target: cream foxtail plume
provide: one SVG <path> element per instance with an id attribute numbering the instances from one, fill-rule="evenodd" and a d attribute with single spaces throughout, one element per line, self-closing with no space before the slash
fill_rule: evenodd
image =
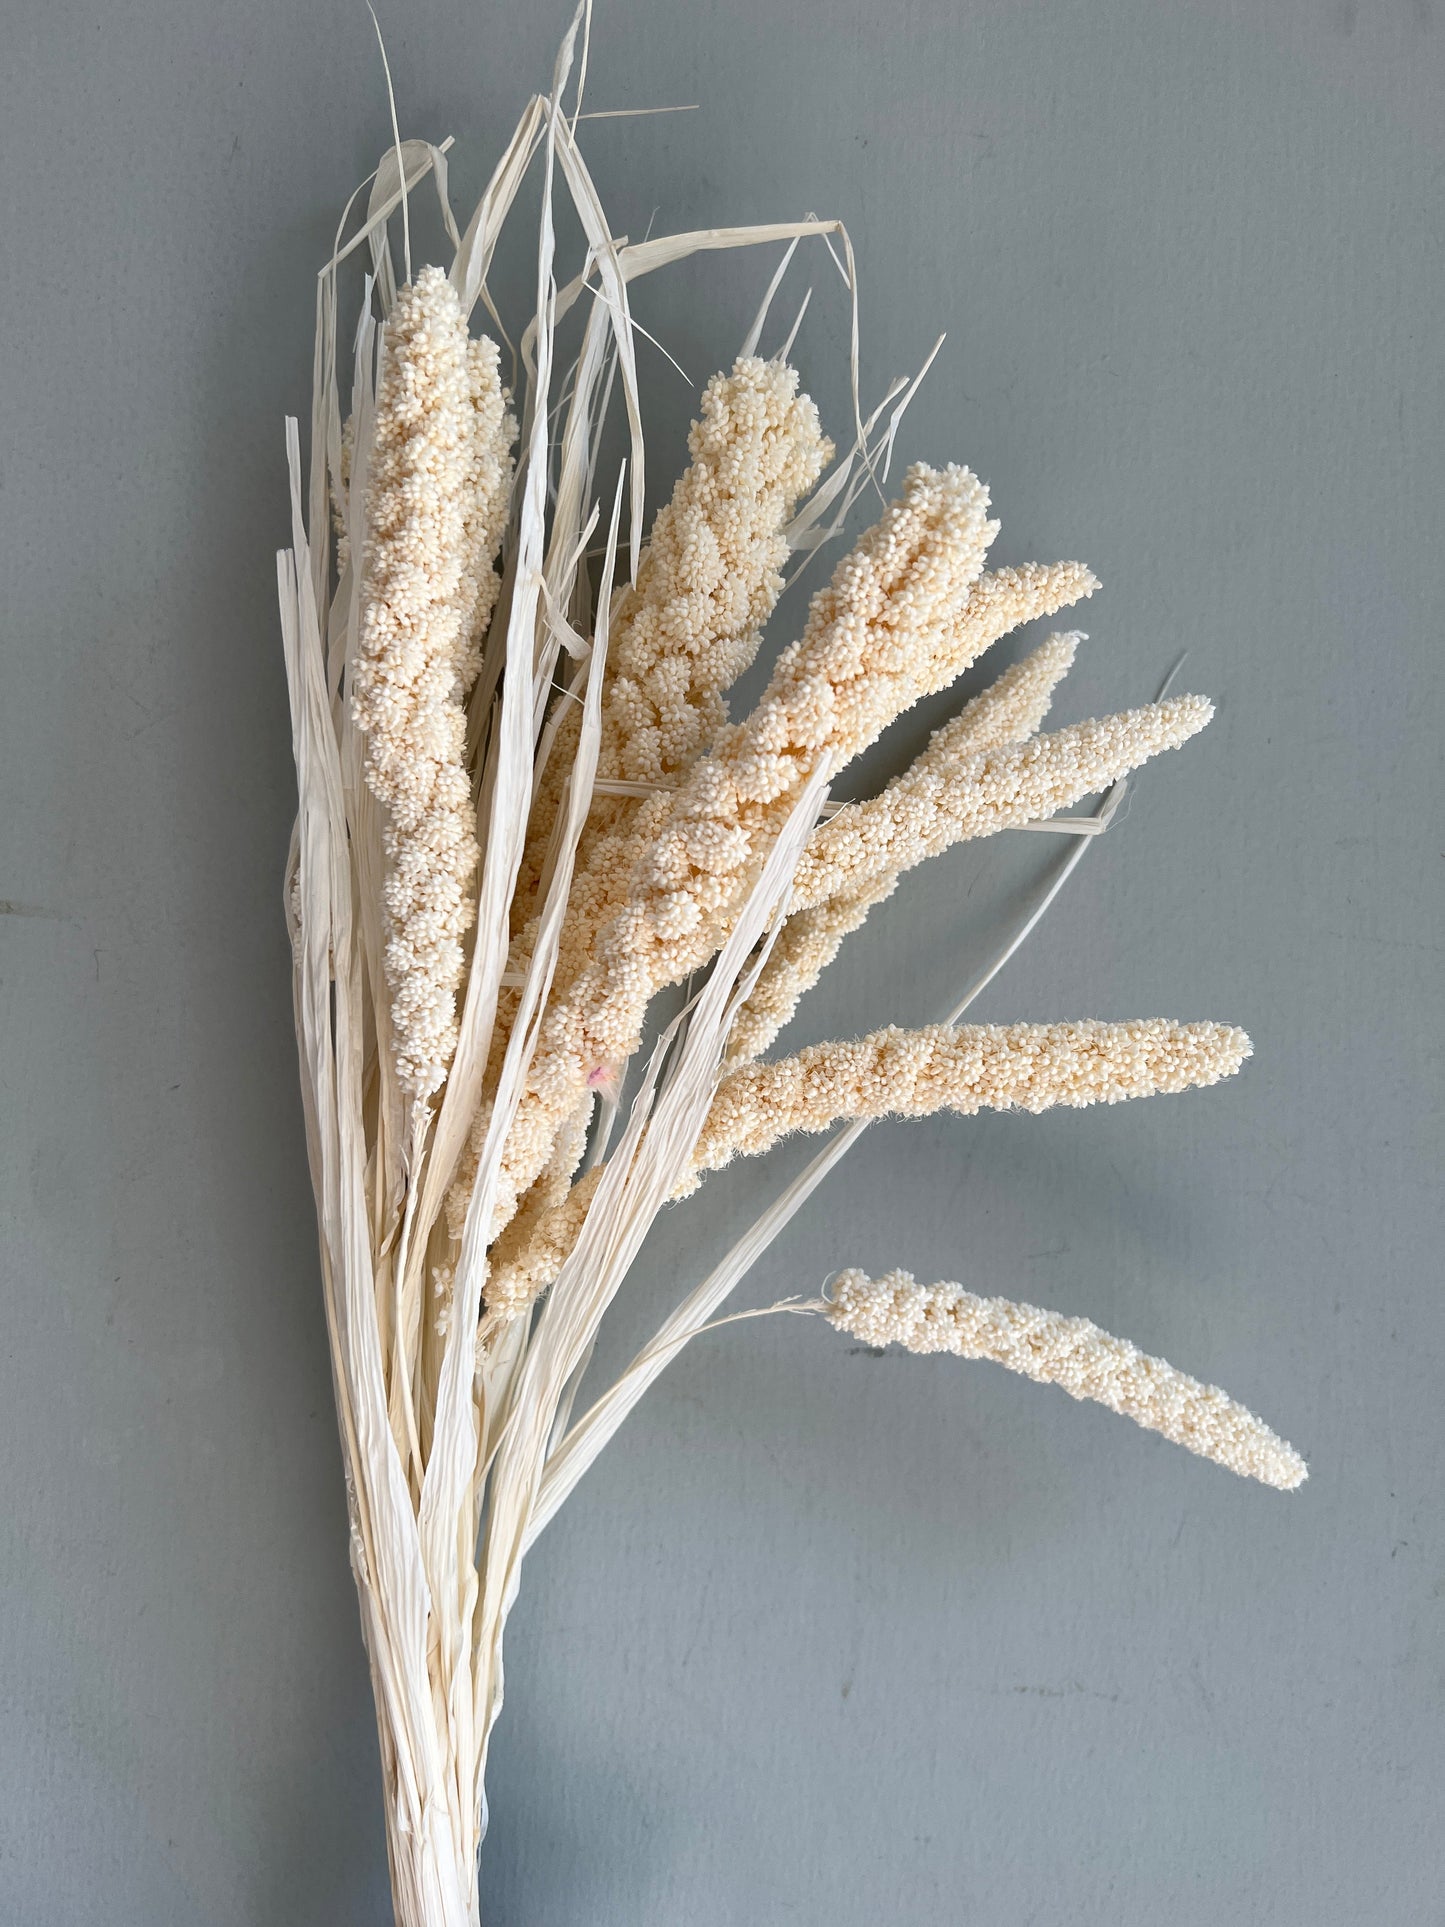
<path id="1" fill-rule="evenodd" d="M 1091 1400 L 1240 1475 L 1286 1491 L 1295 1489 L 1308 1477 L 1305 1462 L 1285 1440 L 1217 1387 L 1206 1385 L 1087 1321 L 998 1297 L 980 1297 L 955 1284 L 919 1285 L 907 1271 L 895 1270 L 874 1281 L 858 1270 L 847 1270 L 834 1279 L 825 1314 L 834 1327 L 879 1350 L 894 1343 L 919 1354 L 947 1352 L 962 1358 L 991 1360 L 1041 1383 L 1056 1384 L 1078 1400 Z"/>
<path id="2" fill-rule="evenodd" d="M 456 996 L 463 977 L 462 939 L 476 912 L 470 885 L 478 859 L 469 775 L 464 763 L 465 698 L 480 665 L 480 642 L 499 587 L 494 570 L 510 478 L 509 429 L 493 343 L 470 342 L 455 292 L 441 269 L 427 269 L 398 296 L 388 323 L 371 452 L 360 634 L 352 681 L 352 720 L 365 741 L 365 780 L 387 810 L 384 900 L 390 931 L 386 955 L 398 1076 L 402 1087 L 423 1100 L 441 1087 L 456 1044 Z"/>

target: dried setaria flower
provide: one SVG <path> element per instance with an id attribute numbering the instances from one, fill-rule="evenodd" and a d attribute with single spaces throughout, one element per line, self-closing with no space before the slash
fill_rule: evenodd
<path id="1" fill-rule="evenodd" d="M 1041 1383 L 1057 1384 L 1077 1399 L 1094 1401 L 1233 1471 L 1279 1489 L 1294 1490 L 1308 1477 L 1301 1455 L 1260 1420 L 1218 1388 L 1199 1381 L 1088 1322 L 999 1297 L 980 1297 L 952 1283 L 921 1287 L 908 1272 L 895 1270 L 874 1281 L 856 1269 L 836 1277 L 824 1313 L 835 1327 L 878 1349 L 894 1343 L 920 1354 L 947 1352 L 963 1358 L 991 1360 Z"/>
<path id="2" fill-rule="evenodd" d="M 417 1101 L 426 1100 L 443 1082 L 456 1042 L 456 995 L 463 971 L 462 938 L 476 911 L 469 888 L 478 857 L 469 777 L 464 761 L 465 691 L 479 661 L 477 633 L 495 601 L 494 555 L 501 536 L 510 479 L 505 408 L 493 345 L 470 343 L 456 294 L 441 269 L 427 269 L 399 293 L 387 325 L 367 495 L 361 626 L 352 680 L 352 716 L 365 742 L 365 774 L 370 789 L 386 807 L 384 901 L 390 932 L 385 954 L 399 1082 Z"/>

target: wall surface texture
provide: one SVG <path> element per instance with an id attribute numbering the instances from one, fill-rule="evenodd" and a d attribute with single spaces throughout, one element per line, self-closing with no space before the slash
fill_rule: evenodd
<path id="1" fill-rule="evenodd" d="M 1251 1402 L 1310 1456 L 1311 1482 L 1290 1499 L 1245 1485 L 1112 1417 L 984 1366 L 872 1356 L 802 1319 L 736 1325 L 699 1344 L 660 1383 L 535 1554 L 514 1624 L 482 1879 L 487 1927 L 1153 1926 L 1388 1927 L 1445 1920 L 1441 1359 L 1441 504 L 1445 497 L 1445 11 L 1436 0 L 894 0 L 609 0 L 598 8 L 588 99 L 598 109 L 700 103 L 696 113 L 591 123 L 591 155 L 617 232 L 836 213 L 860 256 L 866 393 L 949 338 L 899 443 L 902 459 L 965 460 L 992 484 L 1004 561 L 1080 555 L 1104 578 L 1062 719 L 1145 700 L 1177 653 L 1220 711 L 1206 736 L 1156 768 L 980 1009 L 983 1017 L 1220 1016 L 1251 1029 L 1255 1060 L 1219 1091 L 1086 1115 L 880 1126 L 748 1281 L 749 1303 L 816 1289 L 838 1265 L 902 1266 L 1090 1316 Z M 370 19 L 351 0 L 4 0 L 0 132 L 9 267 L 0 285 L 0 911 L 4 1052 L 0 1919 L 17 1927 L 385 1927 L 388 1905 L 372 1716 L 354 1609 L 295 1070 L 279 887 L 293 798 L 272 554 L 286 538 L 281 417 L 308 405 L 314 276 L 345 198 L 390 136 Z M 797 1025 L 798 1039 L 933 1016 L 1061 858 L 1054 838 L 1005 836 L 916 874 L 851 947 Z M 382 8 L 404 132 L 455 137 L 454 198 L 474 196 L 566 23 L 561 9 L 412 0 Z M 803 1154 L 789 1146 L 767 1169 L 736 1167 L 656 1229 L 597 1367 L 616 1363 Z M 640 295 L 638 313 L 697 384 L 733 355 L 772 263 L 761 256 L 685 268 Z M 835 425 L 846 409 L 846 308 L 821 254 L 789 286 L 818 288 L 796 355 Z M 695 392 L 656 353 L 643 361 L 657 478 L 675 469 Z M 899 768 L 938 711 L 895 730 L 869 769 Z"/>

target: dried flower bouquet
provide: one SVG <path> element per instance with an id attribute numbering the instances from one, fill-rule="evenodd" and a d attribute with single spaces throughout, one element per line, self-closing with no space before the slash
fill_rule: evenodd
<path id="1" fill-rule="evenodd" d="M 564 42 L 550 94 L 531 102 L 464 232 L 451 216 L 444 147 L 396 139 L 321 273 L 308 475 L 288 422 L 293 540 L 277 571 L 300 800 L 285 889 L 305 1111 L 362 1623 L 376 1692 L 395 1914 L 404 1927 L 476 1924 L 487 1746 L 502 1702 L 502 1639 L 527 1550 L 659 1371 L 713 1321 L 752 1263 L 874 1117 L 1107 1103 L 1216 1083 L 1250 1053 L 1242 1031 L 1214 1023 L 961 1024 L 975 984 L 941 1023 L 763 1057 L 823 968 L 910 867 L 962 840 L 1039 824 L 1100 793 L 1052 890 L 994 967 L 1015 949 L 1116 807 L 1128 771 L 1200 730 L 1211 706 L 1189 695 L 1040 735 L 1079 638 L 1057 633 L 972 699 L 880 796 L 835 808 L 828 786 L 903 710 L 954 683 L 999 637 L 1093 593 L 1095 578 L 1077 562 L 988 571 L 988 494 L 966 467 L 916 468 L 816 594 L 751 714 L 732 721 L 727 702 L 787 582 L 884 480 L 898 420 L 917 383 L 896 385 L 866 418 L 858 398 L 854 257 L 840 224 L 816 219 L 624 242 L 611 233 L 577 142 L 580 95 L 564 107 L 580 20 Z M 1099 1402 L 1236 1471 L 1287 1489 L 1306 1476 L 1299 1456 L 1234 1401 L 1083 1321 L 895 1273 L 875 1282 L 850 1269 L 824 1298 L 786 1303 L 873 1344 L 986 1358 Z M 685 472 L 644 538 L 644 456 L 629 285 L 696 252 L 772 243 L 788 250 L 738 359 L 706 386 Z M 672 1314 L 617 1382 L 573 1416 L 597 1331 L 657 1213 L 734 1158 L 838 1126 L 826 1147 Z M 840 455 L 785 357 L 756 351 L 792 250 L 812 236 L 828 249 L 854 301 L 853 417 Z M 543 183 L 534 311 L 513 352 L 515 404 L 494 341 L 470 329 L 479 306 L 505 342 L 487 276 L 502 225 L 534 165 Z M 451 264 L 411 271 L 412 196 L 435 192 Z M 559 282 L 553 198 L 564 191 L 582 225 L 586 258 Z M 623 474 L 600 475 L 602 426 L 619 397 L 631 444 Z M 682 1014 L 648 1032 L 654 998 L 686 984 Z M 360 308 L 344 328 L 340 292 L 351 276 Z"/>

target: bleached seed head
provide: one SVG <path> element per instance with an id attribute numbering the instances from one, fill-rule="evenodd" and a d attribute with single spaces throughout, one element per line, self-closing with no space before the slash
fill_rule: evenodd
<path id="1" fill-rule="evenodd" d="M 802 639 L 782 655 L 749 729 L 759 749 L 782 749 L 783 743 L 822 752 L 831 773 L 859 754 L 893 718 L 929 688 L 940 635 L 959 619 L 998 525 L 987 521 L 988 491 L 970 471 L 955 464 L 940 472 L 918 463 L 908 470 L 901 496 L 839 566 L 829 587 L 814 597 Z"/>
<path id="2" fill-rule="evenodd" d="M 857 889 L 871 878 L 903 872 L 961 841 L 1048 818 L 1086 796 L 1100 792 L 1154 756 L 1182 744 L 1206 725 L 1214 712 L 1207 698 L 1186 695 L 967 756 L 969 711 L 941 731 L 909 769 L 876 798 L 846 806 L 815 831 L 794 875 L 793 900 L 801 909 Z"/>
<path id="3" fill-rule="evenodd" d="M 1018 743 L 1036 733 L 1048 712 L 1054 691 L 1073 665 L 1078 645 L 1087 638 L 1080 632 L 1053 634 L 1029 655 L 1003 672 L 991 685 L 966 704 L 958 716 L 935 732 L 924 755 L 934 764 L 956 764 L 992 748 Z"/>
<path id="4" fill-rule="evenodd" d="M 365 771 L 369 787 L 389 811 L 384 839 L 390 870 L 382 896 L 393 925 L 386 951 L 399 1079 L 415 1097 L 438 1089 L 455 1046 L 455 1001 L 463 967 L 457 935 L 472 921 L 467 886 L 477 864 L 461 698 L 479 662 L 478 636 L 495 598 L 497 580 L 492 565 L 504 518 L 509 475 L 507 419 L 494 346 L 470 343 L 457 296 L 442 269 L 428 267 L 396 295 L 385 336 L 372 458 L 358 653 L 350 678 L 353 721 L 366 742 Z"/>
<path id="5" fill-rule="evenodd" d="M 953 1283 L 921 1287 L 909 1273 L 897 1269 L 875 1280 L 852 1268 L 836 1277 L 824 1309 L 830 1323 L 879 1350 L 893 1343 L 920 1354 L 947 1352 L 968 1359 L 988 1359 L 1040 1382 L 1057 1384 L 1075 1398 L 1092 1400 L 1233 1471 L 1283 1490 L 1295 1489 L 1308 1477 L 1305 1462 L 1285 1440 L 1217 1387 L 1206 1385 L 1084 1320 L 998 1297 L 983 1298 Z"/>
<path id="6" fill-rule="evenodd" d="M 1078 1108 L 1211 1085 L 1236 1071 L 1251 1051 L 1244 1032 L 1214 1023 L 1178 1024 L 1165 1020 L 1139 1020 L 1120 1024 L 1095 1022 L 1001 1026 L 928 1026 L 914 1032 L 891 1026 L 862 1038 L 821 1043 L 775 1062 L 746 1064 L 721 1079 L 694 1151 L 694 1175 L 720 1168 L 737 1155 L 757 1155 L 791 1132 L 819 1132 L 845 1120 L 893 1115 L 919 1117 L 949 1109 L 969 1116 L 986 1109 L 1040 1112 L 1057 1107 Z"/>
<path id="7" fill-rule="evenodd" d="M 833 454 L 811 400 L 798 392 L 798 373 L 786 365 L 747 357 L 708 384 L 688 443 L 693 460 L 655 522 L 635 587 L 625 595 L 614 619 L 599 764 L 602 776 L 661 782 L 688 766 L 724 718 L 723 690 L 752 659 L 764 623 L 777 600 L 787 548 L 784 530 L 799 497 L 811 486 Z"/>

